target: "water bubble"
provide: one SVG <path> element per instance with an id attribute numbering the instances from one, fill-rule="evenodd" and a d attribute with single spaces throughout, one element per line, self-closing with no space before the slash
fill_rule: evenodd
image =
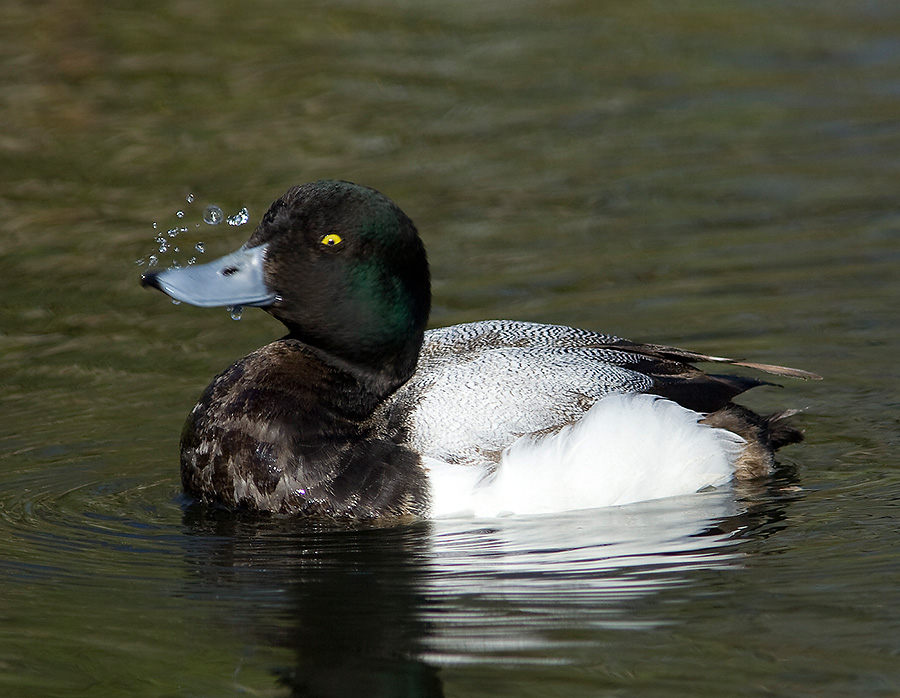
<path id="1" fill-rule="evenodd" d="M 187 203 L 193 203 L 194 199 L 194 197 L 193 193 L 189 193 L 186 198 Z"/>
<path id="2" fill-rule="evenodd" d="M 220 207 L 213 205 L 206 206 L 203 216 L 203 221 L 210 225 L 217 225 L 221 223 L 224 218 L 224 213 Z"/>
<path id="3" fill-rule="evenodd" d="M 244 224 L 248 222 L 249 218 L 249 213 L 246 207 L 243 207 L 240 211 L 233 215 L 227 218 L 227 223 L 232 226 L 239 226 Z"/>
<path id="4" fill-rule="evenodd" d="M 242 318 L 243 308 L 239 305 L 234 306 L 230 306 L 225 309 L 229 312 L 232 320 L 238 321 Z"/>
<path id="5" fill-rule="evenodd" d="M 196 243 L 195 248 L 199 253 L 203 254 L 205 251 L 205 245 L 202 241 Z"/>
<path id="6" fill-rule="evenodd" d="M 180 210 L 176 212 L 176 217 L 181 218 L 183 218 L 185 215 L 184 211 Z"/>

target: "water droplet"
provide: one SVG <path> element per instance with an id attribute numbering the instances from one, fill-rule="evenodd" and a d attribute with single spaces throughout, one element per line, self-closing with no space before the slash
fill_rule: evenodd
<path id="1" fill-rule="evenodd" d="M 168 244 L 164 241 L 159 245 L 158 252 L 163 253 L 167 252 L 168 248 Z"/>
<path id="2" fill-rule="evenodd" d="M 150 255 L 148 259 L 148 267 L 151 267 L 157 264 L 159 258 L 155 255 Z"/>
<path id="3" fill-rule="evenodd" d="M 189 193 L 186 198 L 187 203 L 193 203 L 194 199 L 194 197 L 193 193 Z"/>
<path id="4" fill-rule="evenodd" d="M 210 225 L 217 225 L 221 223 L 224 218 L 224 213 L 220 207 L 213 205 L 209 205 L 205 210 L 203 216 L 203 221 Z"/>
<path id="5" fill-rule="evenodd" d="M 176 247 L 173 247 L 173 252 L 178 253 L 180 250 L 178 246 L 174 246 Z"/>
<path id="6" fill-rule="evenodd" d="M 243 308 L 239 305 L 234 306 L 230 306 L 225 309 L 229 312 L 232 320 L 238 321 L 242 318 Z"/>
<path id="7" fill-rule="evenodd" d="M 239 226 L 244 224 L 248 222 L 249 218 L 249 213 L 246 207 L 244 207 L 235 214 L 227 218 L 227 223 L 232 226 Z"/>
<path id="8" fill-rule="evenodd" d="M 167 231 L 168 236 L 171 237 L 175 237 L 181 231 L 177 228 L 172 228 Z"/>
<path id="9" fill-rule="evenodd" d="M 176 212 L 176 217 L 181 218 L 183 218 L 185 215 L 184 211 L 180 210 Z"/>
<path id="10" fill-rule="evenodd" d="M 191 257 L 188 261 L 188 265 L 191 265 L 196 263 L 196 257 Z"/>
<path id="11" fill-rule="evenodd" d="M 173 269 L 179 269 L 182 267 L 181 266 L 177 261 L 173 261 L 171 264 L 170 268 Z"/>
<path id="12" fill-rule="evenodd" d="M 158 224 L 157 222 L 153 222 L 152 227 L 155 231 L 156 228 L 157 230 Z"/>
<path id="13" fill-rule="evenodd" d="M 195 248 L 199 253 L 203 254 L 205 251 L 205 245 L 202 241 L 196 243 Z"/>
<path id="14" fill-rule="evenodd" d="M 181 301 L 172 299 L 172 304 L 175 305 L 180 305 L 181 303 Z"/>
<path id="15" fill-rule="evenodd" d="M 145 264 L 146 260 L 143 258 L 136 260 L 136 262 L 134 262 L 138 265 L 142 265 Z"/>

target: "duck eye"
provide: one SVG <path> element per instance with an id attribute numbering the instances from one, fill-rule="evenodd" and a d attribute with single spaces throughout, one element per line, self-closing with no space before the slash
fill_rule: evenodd
<path id="1" fill-rule="evenodd" d="M 337 245 L 341 243 L 342 239 L 339 235 L 332 233 L 324 236 L 321 240 L 321 244 L 328 246 L 333 246 Z"/>

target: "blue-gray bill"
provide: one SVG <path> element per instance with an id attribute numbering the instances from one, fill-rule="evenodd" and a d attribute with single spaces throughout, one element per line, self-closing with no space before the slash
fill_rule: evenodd
<path id="1" fill-rule="evenodd" d="M 264 282 L 264 263 L 267 244 L 248 248 L 244 246 L 232 253 L 205 264 L 169 269 L 157 272 L 149 272 L 142 275 L 141 285 L 157 288 L 176 300 L 202 307 L 231 306 L 269 306 L 275 301 L 276 295 Z"/>

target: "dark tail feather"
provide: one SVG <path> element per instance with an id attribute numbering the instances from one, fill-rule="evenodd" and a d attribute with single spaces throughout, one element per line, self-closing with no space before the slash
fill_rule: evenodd
<path id="1" fill-rule="evenodd" d="M 777 450 L 785 446 L 803 441 L 804 435 L 802 431 L 789 423 L 789 419 L 800 412 L 800 410 L 791 409 L 785 411 L 766 416 L 765 420 L 773 450 Z"/>
<path id="2" fill-rule="evenodd" d="M 790 410 L 767 416 L 762 416 L 743 406 L 730 402 L 727 406 L 708 415 L 701 421 L 714 427 L 725 429 L 741 436 L 745 441 L 742 452 L 735 464 L 735 477 L 740 480 L 757 478 L 771 474 L 775 467 L 775 451 L 784 446 L 801 441 L 804 437 L 800 430 L 790 425 L 789 420 L 798 411 Z"/>

